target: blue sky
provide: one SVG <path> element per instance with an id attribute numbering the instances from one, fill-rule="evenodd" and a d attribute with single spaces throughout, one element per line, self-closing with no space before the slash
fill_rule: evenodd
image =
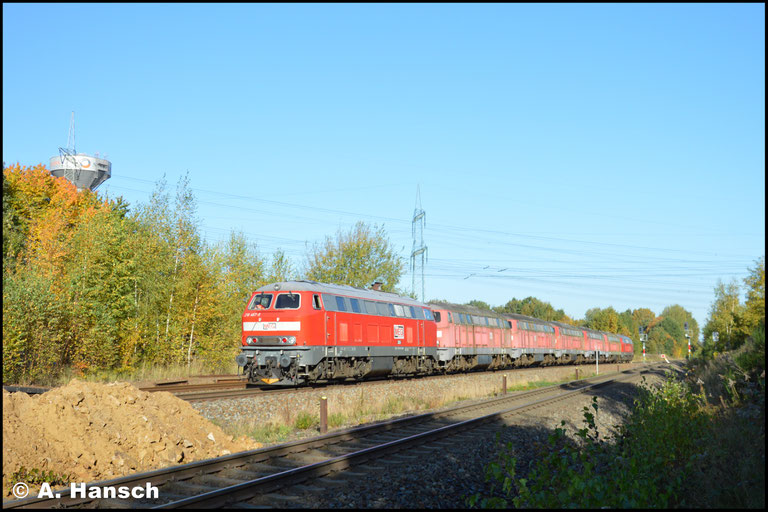
<path id="1" fill-rule="evenodd" d="M 765 9 L 763 4 L 643 4 L 639 5 L 469 4 L 252 5 L 244 4 L 3 4 L 3 162 L 30 165 L 48 162 L 67 141 L 71 111 L 75 112 L 77 151 L 108 156 L 113 174 L 98 190 L 136 205 L 145 201 L 163 173 L 171 187 L 187 172 L 196 195 L 202 233 L 211 244 L 226 238 L 231 230 L 242 230 L 267 257 L 279 246 L 301 267 L 308 247 L 360 220 L 383 225 L 407 262 L 412 248 L 412 219 L 418 188 L 426 214 L 426 297 L 461 302 L 479 298 L 493 305 L 532 295 L 580 319 L 589 307 L 650 308 L 659 315 L 666 305 L 681 304 L 704 325 L 717 280 L 742 279 L 765 250 Z M 410 290 L 410 273 L 400 283 Z"/>

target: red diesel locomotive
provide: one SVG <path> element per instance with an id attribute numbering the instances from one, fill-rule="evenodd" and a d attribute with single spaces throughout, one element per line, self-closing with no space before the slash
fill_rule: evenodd
<path id="1" fill-rule="evenodd" d="M 618 362 L 631 360 L 633 356 L 631 340 L 626 337 L 518 315 L 503 315 L 474 307 L 443 303 L 424 304 L 413 299 L 382 291 L 307 281 L 292 281 L 272 284 L 258 289 L 251 297 L 243 315 L 242 350 L 236 360 L 251 383 L 276 385 L 295 385 L 319 381 L 466 371 L 520 366 L 595 362 L 596 351 L 601 362 Z"/>

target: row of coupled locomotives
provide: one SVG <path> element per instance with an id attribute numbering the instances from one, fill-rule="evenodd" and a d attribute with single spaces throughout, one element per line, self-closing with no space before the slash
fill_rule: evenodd
<path id="1" fill-rule="evenodd" d="M 311 281 L 287 281 L 264 286 L 251 295 L 242 318 L 242 351 L 235 360 L 252 384 L 294 386 L 322 381 L 359 380 L 389 376 L 407 376 L 508 368 L 536 365 L 573 364 L 631 361 L 634 355 L 633 343 L 629 337 L 513 314 L 501 314 L 471 306 L 436 302 L 427 304 L 392 293 L 343 285 L 323 284 Z"/>

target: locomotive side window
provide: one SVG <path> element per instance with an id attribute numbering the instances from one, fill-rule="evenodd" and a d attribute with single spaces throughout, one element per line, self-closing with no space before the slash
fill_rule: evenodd
<path id="1" fill-rule="evenodd" d="M 434 320 L 436 321 L 440 321 L 433 317 L 431 310 L 427 309 L 423 309 L 424 313 L 425 319 L 430 320 L 436 319 Z M 450 317 L 450 312 L 449 315 Z"/>
<path id="2" fill-rule="evenodd" d="M 349 300 L 351 305 L 352 311 L 356 313 L 360 313 L 361 311 L 359 300 L 355 298 L 350 298 Z"/>
<path id="3" fill-rule="evenodd" d="M 248 310 L 261 309 L 266 309 L 270 306 L 272 299 L 273 295 L 269 293 L 259 293 L 254 296 L 248 306 Z"/>
<path id="4" fill-rule="evenodd" d="M 367 299 L 364 303 L 365 309 L 368 314 L 374 315 L 378 314 L 377 312 L 376 305 L 377 304 L 372 301 L 367 301 Z"/>
<path id="5" fill-rule="evenodd" d="M 275 309 L 298 309 L 300 305 L 300 295 L 293 293 L 289 293 L 285 294 L 278 294 L 275 304 Z"/>
<path id="6" fill-rule="evenodd" d="M 380 302 L 376 302 L 376 306 L 378 314 L 378 315 L 387 317 L 390 316 L 389 306 L 392 306 L 385 303 Z"/>
<path id="7" fill-rule="evenodd" d="M 389 303 L 387 303 L 387 307 L 389 312 L 389 316 L 394 317 L 396 316 L 395 311 L 393 304 Z"/>
<path id="8" fill-rule="evenodd" d="M 435 311 L 434 314 L 434 318 L 435 322 L 439 323 L 441 320 L 441 314 L 439 311 Z"/>
<path id="9" fill-rule="evenodd" d="M 334 297 L 336 298 L 337 311 L 346 311 L 350 308 L 348 308 L 344 297 L 338 296 Z"/>
<path id="10" fill-rule="evenodd" d="M 337 311 L 336 296 L 328 294 L 323 293 L 323 302 L 325 306 L 326 311 Z"/>
<path id="11" fill-rule="evenodd" d="M 396 316 L 399 317 L 404 317 L 405 315 L 402 306 L 398 304 L 394 304 L 394 311 Z"/>

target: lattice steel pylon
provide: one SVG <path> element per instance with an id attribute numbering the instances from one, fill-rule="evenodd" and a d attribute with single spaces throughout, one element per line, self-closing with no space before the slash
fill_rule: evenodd
<path id="1" fill-rule="evenodd" d="M 411 256 L 412 288 L 412 293 L 416 296 L 416 286 L 417 266 L 420 266 L 421 296 L 422 303 L 425 299 L 425 282 L 424 278 L 425 260 L 428 260 L 428 255 L 427 248 L 424 243 L 424 238 L 423 234 L 425 221 L 425 211 L 421 208 L 420 191 L 420 187 L 417 185 L 417 200 L 412 222 L 412 226 L 413 246 Z M 420 265 L 419 260 L 416 256 L 420 256 Z"/>

